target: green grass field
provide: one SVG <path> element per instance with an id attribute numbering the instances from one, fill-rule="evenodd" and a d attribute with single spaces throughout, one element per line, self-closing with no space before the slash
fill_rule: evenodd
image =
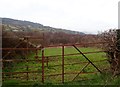
<path id="1" fill-rule="evenodd" d="M 78 75 L 74 81 L 72 81 L 73 79 L 87 63 L 88 61 L 81 55 L 76 55 L 72 56 L 65 56 L 64 61 L 65 65 L 64 68 L 64 72 L 67 73 L 72 73 L 72 74 L 66 74 L 64 75 L 64 79 L 65 83 L 64 84 L 65 86 L 72 85 L 120 85 L 119 81 L 120 81 L 119 77 L 111 80 L 111 76 L 107 71 L 106 73 L 104 69 L 109 69 L 109 64 L 107 61 L 95 62 L 93 63 L 104 73 L 100 74 L 99 72 L 94 74 L 80 74 L 79 77 Z M 24 74 L 10 75 L 6 75 L 7 79 L 5 79 L 4 83 L 3 81 L 3 85 L 16 84 L 25 85 L 25 84 L 33 86 L 41 85 L 41 66 L 42 66 L 41 62 L 37 61 L 32 61 L 27 63 L 25 62 L 14 62 L 14 66 L 13 68 L 4 70 L 4 72 L 19 72 L 26 71 L 26 66 L 28 66 L 29 67 L 27 71 L 38 71 L 38 73 L 29 73 L 29 79 L 27 82 L 26 78 L 27 74 L 26 73 Z M 44 71 L 45 69 L 45 85 L 49 85 L 52 87 L 52 85 L 60 85 L 61 83 L 62 76 L 60 75 L 55 76 L 51 76 L 49 75 L 61 74 L 62 72 L 62 58 L 61 56 L 59 57 L 51 57 L 49 58 L 48 67 L 46 63 L 44 64 L 45 66 Z M 85 54 L 91 61 L 98 61 L 107 59 L 104 52 L 101 53 Z M 60 48 L 46 48 L 45 51 L 45 56 L 50 56 L 61 55 L 62 51 L 62 49 Z M 66 49 L 65 47 L 65 54 L 68 54 L 79 53 L 76 49 L 71 47 L 67 47 Z M 84 73 L 91 72 L 95 72 L 97 71 L 90 63 L 83 71 Z M 83 52 L 92 52 L 99 51 L 99 49 L 95 48 L 78 48 Z M 35 54 L 33 53 L 30 54 L 26 56 L 30 59 L 36 59 L 34 58 Z M 41 52 L 39 52 L 39 56 L 41 57 Z M 14 77 L 21 77 L 19 78 L 12 78 Z M 72 72 L 76 73 L 77 74 L 73 74 L 74 73 Z M 78 64 L 73 64 L 76 63 Z M 39 59 L 41 59 L 40 57 Z M 72 65 L 69 65 L 70 64 Z"/>

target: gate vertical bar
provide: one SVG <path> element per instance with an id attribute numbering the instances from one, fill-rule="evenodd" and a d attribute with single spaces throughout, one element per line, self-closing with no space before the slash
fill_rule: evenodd
<path id="1" fill-rule="evenodd" d="M 62 83 L 64 83 L 64 46 L 62 46 Z"/>
<path id="2" fill-rule="evenodd" d="M 0 16 L 0 48 L 2 48 L 2 18 Z M 1 60 L 0 65 L 0 72 L 1 70 L 0 77 L 0 86 L 2 87 L 2 75 L 4 79 L 4 74 L 2 74 L 3 63 Z M 0 59 L 2 60 L 2 50 L 0 50 Z"/>
<path id="3" fill-rule="evenodd" d="M 44 46 L 42 49 L 42 83 L 44 83 Z"/>
<path id="4" fill-rule="evenodd" d="M 26 56 L 27 64 L 26 68 L 27 72 L 27 82 L 29 78 L 28 71 L 28 51 L 29 43 L 28 45 L 29 40 L 28 42 L 28 37 L 25 37 L 27 42 L 26 41 L 27 46 L 27 50 L 26 53 L 27 51 Z"/>

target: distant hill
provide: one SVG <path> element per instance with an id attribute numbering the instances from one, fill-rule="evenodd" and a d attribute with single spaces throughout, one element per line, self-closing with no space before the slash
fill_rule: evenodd
<path id="1" fill-rule="evenodd" d="M 2 23 L 5 24 L 12 25 L 23 26 L 27 27 L 30 26 L 34 28 L 43 28 L 44 26 L 42 24 L 30 22 L 28 21 L 17 20 L 8 18 L 2 18 Z"/>
<path id="2" fill-rule="evenodd" d="M 45 26 L 39 23 L 29 22 L 31 21 L 25 21 L 19 20 L 8 18 L 2 18 L 2 24 L 6 26 L 7 26 L 6 30 L 15 31 L 29 31 L 33 30 L 31 31 L 37 30 L 47 32 L 54 32 L 52 33 L 57 32 L 62 32 L 72 34 L 85 34 L 82 32 L 80 32 L 68 30 L 59 28 L 54 28 L 49 26 Z"/>

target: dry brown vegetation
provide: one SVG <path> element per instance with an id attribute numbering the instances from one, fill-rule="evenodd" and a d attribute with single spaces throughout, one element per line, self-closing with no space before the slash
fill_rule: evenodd
<path id="1" fill-rule="evenodd" d="M 102 48 L 106 51 L 108 58 L 108 60 L 111 66 L 111 71 L 113 74 L 113 76 L 119 75 L 120 73 L 120 51 L 119 46 L 120 42 L 119 44 L 120 36 L 119 38 L 120 34 L 120 30 L 119 29 L 117 30 L 113 30 L 105 31 L 104 33 L 100 34 L 102 42 L 103 41 L 107 41 L 108 43 L 103 44 Z"/>

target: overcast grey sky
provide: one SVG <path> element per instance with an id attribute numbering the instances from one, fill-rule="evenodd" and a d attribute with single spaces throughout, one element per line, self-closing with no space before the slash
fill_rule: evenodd
<path id="1" fill-rule="evenodd" d="M 15 18 L 13 19 L 25 20 L 40 23 L 44 25 L 58 28 L 62 28 L 72 30 L 90 33 L 97 33 L 98 31 L 102 31 L 107 30 L 113 28 L 117 28 L 118 26 L 118 1 L 120 0 L 0 0 L 0 17 Z"/>

